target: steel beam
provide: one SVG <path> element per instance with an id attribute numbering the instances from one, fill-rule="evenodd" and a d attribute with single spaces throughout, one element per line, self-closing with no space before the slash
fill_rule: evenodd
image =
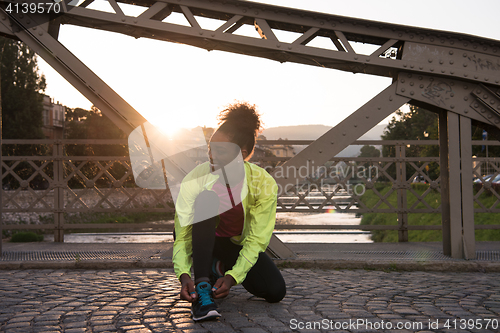
<path id="1" fill-rule="evenodd" d="M 123 131 L 128 134 L 147 120 L 141 115 L 67 49 L 58 41 L 51 36 L 43 27 L 49 25 L 45 24 L 36 25 L 29 29 L 25 29 L 24 25 L 11 16 L 10 22 L 7 18 L 7 14 L 0 8 L 0 17 L 5 18 L 0 20 L 0 30 L 8 30 L 11 34 L 31 48 L 81 93 L 88 99 Z M 24 16 L 20 21 L 27 19 Z M 34 18 L 28 18 L 30 21 Z"/>
<path id="2" fill-rule="evenodd" d="M 61 17 L 61 23 L 83 26 L 126 34 L 137 38 L 142 37 L 187 44 L 210 50 L 214 49 L 266 58 L 282 62 L 287 61 L 338 69 L 347 71 L 394 77 L 401 71 L 455 78 L 487 84 L 500 85 L 500 42 L 468 35 L 344 17 L 237 0 L 230 1 L 216 0 L 148 1 L 112 0 L 115 13 L 89 9 L 82 4 Z M 136 17 L 124 15 L 119 6 L 121 2 L 150 8 Z M 242 25 L 255 25 L 260 35 L 254 37 L 232 34 Z M 173 11 L 185 16 L 191 26 L 162 22 Z M 367 43 L 379 47 L 373 54 L 360 54 L 354 50 L 353 43 Z M 223 22 L 218 29 L 201 28 L 199 17 L 219 20 Z M 325 37 L 332 41 L 331 49 L 313 46 L 308 43 L 316 37 Z M 299 37 L 294 41 L 280 40 L 274 32 L 279 30 L 296 33 Z"/>
<path id="3" fill-rule="evenodd" d="M 414 101 L 418 101 L 427 104 L 432 108 L 440 108 L 457 114 L 475 120 L 500 128 L 500 98 L 487 86 L 453 78 L 448 78 L 404 72 L 399 74 L 397 91 L 398 95 L 409 97 Z"/>
<path id="4" fill-rule="evenodd" d="M 64 201 L 64 188 L 68 186 L 64 182 L 64 167 L 62 157 L 63 159 L 64 154 L 62 142 L 56 142 L 53 146 L 53 151 L 54 187 L 54 226 L 55 224 L 54 233 L 54 242 L 64 242 L 64 210 L 65 206 Z"/>
<path id="5" fill-rule="evenodd" d="M 396 170 L 397 174 L 396 176 L 397 190 L 398 222 L 398 242 L 408 242 L 408 235 L 407 192 L 406 169 L 406 164 L 404 160 L 406 153 L 406 149 L 405 145 L 400 144 L 395 146 L 396 152 Z"/>
<path id="6" fill-rule="evenodd" d="M 440 159 L 442 210 L 443 244 L 443 253 L 454 258 L 475 259 L 475 247 L 472 180 L 471 122 L 470 118 L 464 117 L 448 111 L 443 111 L 440 115 L 439 121 L 440 151 Z"/>
<path id="7" fill-rule="evenodd" d="M 469 117 L 459 116 L 460 126 L 460 156 L 461 178 L 461 183 L 462 219 L 462 227 L 463 259 L 475 259 L 475 237 L 474 206 L 472 162 L 472 144 L 471 121 Z"/>
<path id="8" fill-rule="evenodd" d="M 294 157 L 275 170 L 273 174 L 279 186 L 279 193 L 285 192 L 303 180 L 300 175 L 306 174 L 300 169 L 305 167 L 308 175 L 315 171 L 315 169 L 323 165 L 332 157 L 336 155 L 377 124 L 411 99 L 396 94 L 397 83 L 394 83 L 387 88 L 336 126 L 323 135 Z"/>

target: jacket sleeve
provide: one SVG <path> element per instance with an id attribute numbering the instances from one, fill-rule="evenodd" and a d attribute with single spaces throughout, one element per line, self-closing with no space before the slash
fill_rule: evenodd
<path id="1" fill-rule="evenodd" d="M 243 247 L 235 264 L 232 269 L 226 272 L 234 278 L 237 284 L 243 282 L 248 272 L 256 262 L 260 252 L 264 252 L 269 244 L 275 226 L 277 199 L 277 186 L 275 180 L 264 171 L 265 174 L 262 180 L 255 188 L 251 189 L 249 195 L 256 195 L 255 204 L 248 207 L 248 214 L 246 223 L 250 223 L 248 233 L 241 243 Z"/>
<path id="2" fill-rule="evenodd" d="M 174 267 L 175 273 L 178 279 L 179 279 L 182 274 L 185 273 L 191 276 L 191 272 L 192 260 L 191 256 L 192 254 L 192 234 L 191 236 L 192 225 L 190 225 L 183 227 L 180 226 L 177 215 L 176 214 L 175 221 L 175 229 L 176 239 L 174 243 L 173 250 L 173 255 L 172 260 Z"/>
<path id="3" fill-rule="evenodd" d="M 184 272 L 190 276 L 191 276 L 192 257 L 192 223 L 194 216 L 194 203 L 196 198 L 197 192 L 192 182 L 182 182 L 176 204 L 175 223 L 175 232 L 176 238 L 174 242 L 172 260 L 177 278 L 179 278 Z"/>

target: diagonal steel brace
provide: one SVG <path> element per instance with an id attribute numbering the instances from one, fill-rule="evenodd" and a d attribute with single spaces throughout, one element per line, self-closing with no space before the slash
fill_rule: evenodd
<path id="1" fill-rule="evenodd" d="M 410 98 L 397 95 L 396 93 L 397 83 L 394 83 L 379 94 L 311 144 L 305 149 L 281 166 L 276 169 L 273 174 L 278 184 L 280 194 L 290 191 L 303 180 L 299 177 L 304 174 L 311 175 L 319 167 L 323 165 L 332 157 L 336 155 L 381 121 L 410 100 Z M 298 172 L 302 168 L 307 168 L 306 172 Z"/>

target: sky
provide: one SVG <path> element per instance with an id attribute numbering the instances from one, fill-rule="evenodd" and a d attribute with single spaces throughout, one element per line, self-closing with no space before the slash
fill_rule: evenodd
<path id="1" fill-rule="evenodd" d="M 59 40 L 124 99 L 152 123 L 159 125 L 169 133 L 179 128 L 192 128 L 198 126 L 216 127 L 217 115 L 226 105 L 235 101 L 245 101 L 257 106 L 266 127 L 314 124 L 334 126 L 391 84 L 392 79 L 292 63 L 281 63 L 270 60 L 218 51 L 208 51 L 190 46 L 141 38 L 137 39 L 119 34 L 68 25 L 63 25 L 59 35 Z M 414 1 L 386 0 L 382 1 L 362 0 L 259 0 L 263 3 L 391 23 L 457 32 L 500 40 L 500 22 L 497 17 L 500 10 L 500 0 L 424 0 Z M 40 58 L 38 66 L 47 79 L 46 93 L 60 103 L 72 108 L 78 107 L 89 109 L 92 104 Z M 103 0 L 96 0 L 92 8 L 105 8 L 110 5 Z M 130 7 L 122 6 L 125 14 L 132 14 Z"/>

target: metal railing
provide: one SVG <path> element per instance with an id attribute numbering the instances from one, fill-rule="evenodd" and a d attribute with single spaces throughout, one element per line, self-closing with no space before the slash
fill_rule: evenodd
<path id="1" fill-rule="evenodd" d="M 127 140 L 3 140 L 4 150 L 11 152 L 6 156 L 2 156 L 2 208 L 3 230 L 23 230 L 27 229 L 54 230 L 55 241 L 62 242 L 66 230 L 113 229 L 133 230 L 172 231 L 172 224 L 151 222 L 139 223 L 68 223 L 68 217 L 88 213 L 172 213 L 174 209 L 169 190 L 148 190 L 137 187 L 134 182 L 130 161 L 126 153 Z M 333 157 L 326 165 L 320 166 L 309 165 L 305 170 L 296 170 L 304 180 L 299 183 L 290 184 L 278 199 L 278 212 L 323 212 L 327 210 L 348 213 L 396 213 L 398 218 L 398 225 L 277 225 L 275 229 L 346 229 L 369 230 L 398 230 L 399 241 L 408 241 L 408 230 L 441 230 L 441 225 L 408 225 L 408 214 L 419 213 L 441 213 L 441 205 L 426 200 L 431 192 L 441 192 L 440 177 L 435 171 L 439 164 L 439 157 L 412 157 L 407 154 L 408 148 L 418 146 L 437 146 L 440 142 L 430 140 L 410 141 L 356 141 L 352 145 L 392 146 L 393 157 Z M 500 173 L 500 157 L 483 157 L 474 159 L 473 176 L 479 180 L 474 199 L 477 213 L 500 213 L 500 190 L 492 179 Z M 254 160 L 270 172 L 288 172 L 284 163 L 288 158 L 267 157 L 261 156 Z M 272 141 L 257 141 L 261 147 L 279 144 L 308 146 L 312 141 L 294 140 Z M 367 203 L 361 198 L 366 191 L 370 191 L 378 198 L 377 202 Z M 497 198 L 495 204 L 485 205 L 483 200 L 486 193 Z M 487 168 L 495 171 L 493 177 L 487 181 L 481 171 Z M 473 141 L 474 145 L 500 145 L 497 141 Z M 475 225 L 476 229 L 500 229 L 500 225 Z M 96 147 L 115 146 L 116 157 L 108 153 L 114 149 L 96 149 Z M 390 196 L 397 196 L 397 205 L 390 202 Z M 86 149 L 87 156 L 76 154 Z M 93 156 L 88 156 L 88 149 L 92 149 Z M 103 152 L 108 152 L 107 156 L 98 156 Z M 427 185 L 418 185 L 419 181 Z"/>

